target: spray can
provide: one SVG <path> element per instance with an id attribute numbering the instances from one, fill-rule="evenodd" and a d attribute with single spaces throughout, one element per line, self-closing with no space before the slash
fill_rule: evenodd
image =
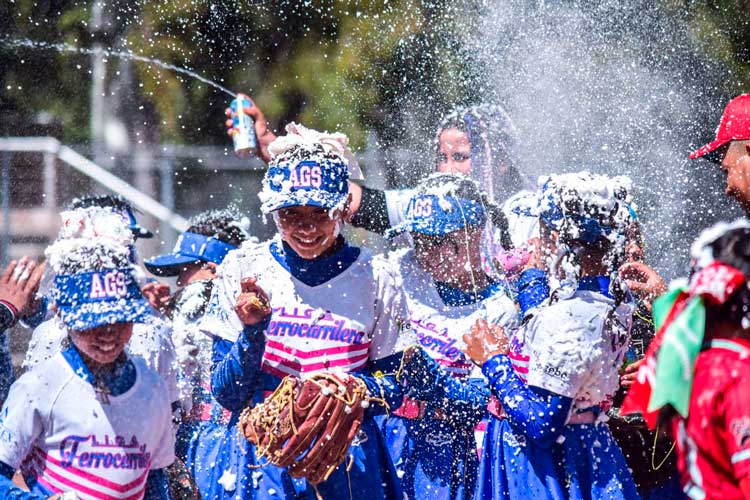
<path id="1" fill-rule="evenodd" d="M 252 103 L 248 96 L 241 94 L 237 94 L 236 98 L 231 102 L 230 106 L 232 114 L 233 127 L 232 128 L 232 135 L 235 153 L 239 156 L 246 157 L 254 154 L 257 145 L 257 141 L 254 129 L 254 122 L 252 118 L 244 112 L 244 108 L 252 106 Z"/>

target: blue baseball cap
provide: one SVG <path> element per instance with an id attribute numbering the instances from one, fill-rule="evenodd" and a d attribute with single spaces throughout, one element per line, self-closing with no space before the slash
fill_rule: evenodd
<path id="1" fill-rule="evenodd" d="M 151 313 L 151 308 L 148 302 L 143 296 L 133 274 L 132 268 L 120 268 L 65 275 L 55 275 L 52 296 L 57 308 L 57 315 L 67 328 L 73 330 L 87 330 L 107 324 L 144 322 Z"/>
<path id="2" fill-rule="evenodd" d="M 406 213 L 406 220 L 397 226 L 387 231 L 386 236 L 393 237 L 404 232 L 414 232 L 430 236 L 441 236 L 461 229 L 468 225 L 480 226 L 487 220 L 482 204 L 474 200 L 446 195 L 420 194 L 413 197 L 407 206 Z"/>
<path id="3" fill-rule="evenodd" d="M 211 262 L 220 264 L 228 253 L 237 248 L 215 238 L 191 232 L 184 232 L 179 237 L 172 253 L 158 256 L 144 261 L 145 267 L 153 274 L 159 276 L 177 276 L 185 265 L 198 262 Z"/>
<path id="4" fill-rule="evenodd" d="M 331 209 L 343 205 L 349 194 L 348 182 L 349 178 L 348 169 L 346 163 L 336 155 L 318 155 L 313 159 L 306 159 L 299 161 L 283 161 L 276 165 L 272 164 L 267 171 L 263 181 L 263 190 L 259 195 L 262 203 L 261 210 L 267 214 L 280 209 L 295 206 L 313 206 Z"/>

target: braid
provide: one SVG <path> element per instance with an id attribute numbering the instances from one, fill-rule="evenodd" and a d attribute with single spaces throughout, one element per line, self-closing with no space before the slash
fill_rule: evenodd
<path id="1" fill-rule="evenodd" d="M 513 244 L 510 235 L 508 220 L 501 208 L 489 200 L 486 192 L 480 192 L 481 202 L 485 208 L 491 222 L 500 232 L 500 236 L 502 247 L 506 250 L 513 249 Z"/>

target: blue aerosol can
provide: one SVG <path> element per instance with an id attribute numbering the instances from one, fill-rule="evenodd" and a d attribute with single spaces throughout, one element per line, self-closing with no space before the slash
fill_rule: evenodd
<path id="1" fill-rule="evenodd" d="M 252 102 L 249 97 L 243 94 L 237 94 L 236 98 L 232 100 L 230 106 L 233 124 L 232 131 L 232 135 L 235 153 L 239 156 L 244 157 L 250 156 L 254 154 L 257 146 L 257 141 L 254 129 L 254 122 L 251 116 L 245 113 L 244 108 L 252 106 Z"/>

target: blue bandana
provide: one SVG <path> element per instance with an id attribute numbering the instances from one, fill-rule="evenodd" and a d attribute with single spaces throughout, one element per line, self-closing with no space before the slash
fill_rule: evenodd
<path id="1" fill-rule="evenodd" d="M 151 312 L 149 304 L 143 296 L 130 268 L 122 268 L 55 276 L 52 297 L 56 304 L 58 316 L 69 330 L 86 330 L 107 324 L 135 322 L 143 322 Z"/>
<path id="2" fill-rule="evenodd" d="M 215 238 L 191 232 L 184 232 L 179 238 L 172 253 L 154 257 L 144 261 L 145 267 L 152 273 L 159 276 L 177 276 L 185 265 L 197 262 L 211 262 L 220 265 L 227 253 L 236 248 Z"/>
<path id="3" fill-rule="evenodd" d="M 421 194 L 413 197 L 407 206 L 406 213 L 406 220 L 386 233 L 388 237 L 393 237 L 404 232 L 414 232 L 430 236 L 441 236 L 461 229 L 468 225 L 477 226 L 483 224 L 486 220 L 484 210 L 480 203 L 472 200 L 450 196 L 441 196 L 426 194 Z"/>
<path id="4" fill-rule="evenodd" d="M 327 158 L 319 160 L 309 160 L 285 162 L 278 165 L 271 165 L 267 171 L 263 181 L 263 191 L 260 195 L 262 203 L 261 209 L 265 214 L 284 208 L 294 206 L 314 206 L 329 209 L 342 205 L 349 193 L 348 184 L 349 175 L 347 166 L 343 161 Z"/>

